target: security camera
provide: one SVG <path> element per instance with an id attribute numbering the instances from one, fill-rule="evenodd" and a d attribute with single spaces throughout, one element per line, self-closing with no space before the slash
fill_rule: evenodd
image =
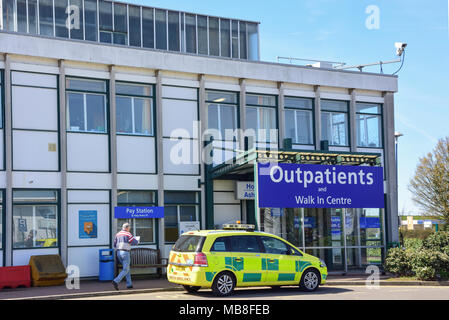
<path id="1" fill-rule="evenodd" d="M 403 52 L 404 52 L 406 47 L 407 47 L 407 43 L 396 42 L 395 45 L 396 49 L 397 49 L 396 53 L 398 57 L 402 56 Z"/>

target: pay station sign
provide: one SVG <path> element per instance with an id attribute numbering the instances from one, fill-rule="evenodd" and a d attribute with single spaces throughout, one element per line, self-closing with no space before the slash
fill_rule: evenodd
<path id="1" fill-rule="evenodd" d="M 164 207 L 115 207 L 115 219 L 135 219 L 160 218 L 164 218 Z"/>
<path id="2" fill-rule="evenodd" d="M 259 207 L 264 208 L 384 208 L 384 189 L 383 168 L 379 167 L 355 166 L 329 166 L 323 165 L 271 163 L 265 164 L 257 163 L 258 193 Z"/>

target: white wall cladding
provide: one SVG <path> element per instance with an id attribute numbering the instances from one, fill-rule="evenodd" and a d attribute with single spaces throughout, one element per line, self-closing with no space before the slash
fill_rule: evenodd
<path id="1" fill-rule="evenodd" d="M 163 86 L 162 89 L 162 97 L 165 98 L 179 99 L 192 100 L 197 100 L 198 92 L 198 90 L 194 88 L 181 87 L 171 86 Z"/>
<path id="2" fill-rule="evenodd" d="M 11 75 L 11 81 L 12 85 L 34 86 L 50 88 L 57 88 L 57 77 L 54 75 L 43 74 L 27 72 L 21 72 L 13 71 Z"/>
<path id="3" fill-rule="evenodd" d="M 117 167 L 119 173 L 156 173 L 156 160 L 155 139 L 147 137 L 123 136 L 117 135 Z"/>
<path id="4" fill-rule="evenodd" d="M 198 140 L 190 140 L 184 139 L 176 140 L 172 141 L 171 139 L 163 139 L 163 156 L 164 174 L 183 174 L 198 175 L 200 170 L 199 169 L 199 144 Z"/>
<path id="5" fill-rule="evenodd" d="M 67 175 L 67 187 L 70 189 L 111 189 L 111 174 L 101 173 L 70 173 L 70 171 Z"/>
<path id="6" fill-rule="evenodd" d="M 228 223 L 234 223 L 237 221 L 241 221 L 241 210 L 240 205 L 214 205 L 214 224 L 216 225 L 220 225 Z"/>
<path id="7" fill-rule="evenodd" d="M 168 176 L 164 176 L 164 190 L 177 191 L 200 191 L 200 188 L 198 188 L 198 180 L 202 178 L 199 176 L 180 176 L 170 175 Z"/>
<path id="8" fill-rule="evenodd" d="M 34 172 L 30 171 L 24 172 L 14 171 L 12 174 L 12 181 L 13 179 L 12 187 L 19 189 L 35 188 L 44 189 L 57 189 L 61 188 L 61 172 Z"/>
<path id="9" fill-rule="evenodd" d="M 13 258 L 12 256 L 13 262 L 12 266 L 21 266 L 28 265 L 31 256 L 50 255 L 58 255 L 60 251 L 56 248 L 51 248 L 53 249 L 37 249 L 23 250 L 25 249 L 17 250 L 13 250 Z"/>
<path id="10" fill-rule="evenodd" d="M 175 130 L 177 132 L 175 137 L 181 136 L 187 138 L 192 138 L 198 135 L 194 130 L 194 122 L 198 120 L 198 103 L 195 101 L 173 100 L 169 99 L 163 99 L 162 106 L 163 129 L 163 133 L 164 137 L 171 137 Z M 183 135 L 178 129 L 182 129 L 182 131 L 187 131 Z"/>
<path id="11" fill-rule="evenodd" d="M 109 204 L 68 204 L 68 225 L 71 226 L 68 230 L 68 246 L 97 246 L 109 245 L 110 239 L 110 208 Z M 97 211 L 97 238 L 87 239 L 79 239 L 79 211 Z"/>
<path id="12" fill-rule="evenodd" d="M 49 89 L 14 86 L 12 88 L 12 126 L 16 129 L 27 129 L 50 130 L 58 131 L 58 97 L 56 89 Z"/>
<path id="13" fill-rule="evenodd" d="M 68 193 L 68 203 L 79 203 L 83 204 L 90 203 L 109 203 L 109 192 L 107 191 L 96 191 L 88 190 L 90 191 L 78 190 L 69 190 Z"/>
<path id="14" fill-rule="evenodd" d="M 110 249 L 107 247 L 100 247 L 74 248 L 68 248 L 68 265 L 78 266 L 80 271 L 80 277 L 95 277 L 99 275 L 99 250 L 104 249 Z"/>
<path id="15" fill-rule="evenodd" d="M 57 171 L 59 158 L 58 133 L 56 132 L 38 132 L 13 130 L 13 170 L 36 170 Z M 56 151 L 51 151 L 50 145 L 56 145 Z"/>
<path id="16" fill-rule="evenodd" d="M 109 172 L 109 146 L 108 135 L 98 134 L 90 134 L 68 133 L 67 136 L 67 165 L 68 171 L 87 172 Z"/>
<path id="17" fill-rule="evenodd" d="M 158 179 L 157 175 L 130 174 L 118 174 L 117 179 L 117 185 L 118 189 L 123 190 L 158 190 Z"/>

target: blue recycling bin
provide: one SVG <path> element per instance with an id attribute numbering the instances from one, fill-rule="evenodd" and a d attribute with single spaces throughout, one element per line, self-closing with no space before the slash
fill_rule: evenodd
<path id="1" fill-rule="evenodd" d="M 103 250 L 99 250 L 99 281 L 112 281 L 114 278 L 114 250 L 112 249 L 101 249 Z"/>

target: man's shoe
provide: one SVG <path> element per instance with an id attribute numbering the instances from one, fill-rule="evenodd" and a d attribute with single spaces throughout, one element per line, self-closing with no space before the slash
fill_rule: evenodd
<path id="1" fill-rule="evenodd" d="M 133 286 L 128 286 L 127 289 L 133 289 Z"/>
<path id="2" fill-rule="evenodd" d="M 114 281 L 112 281 L 112 285 L 114 286 L 115 290 L 119 291 L 117 290 L 119 290 L 118 284 Z"/>

